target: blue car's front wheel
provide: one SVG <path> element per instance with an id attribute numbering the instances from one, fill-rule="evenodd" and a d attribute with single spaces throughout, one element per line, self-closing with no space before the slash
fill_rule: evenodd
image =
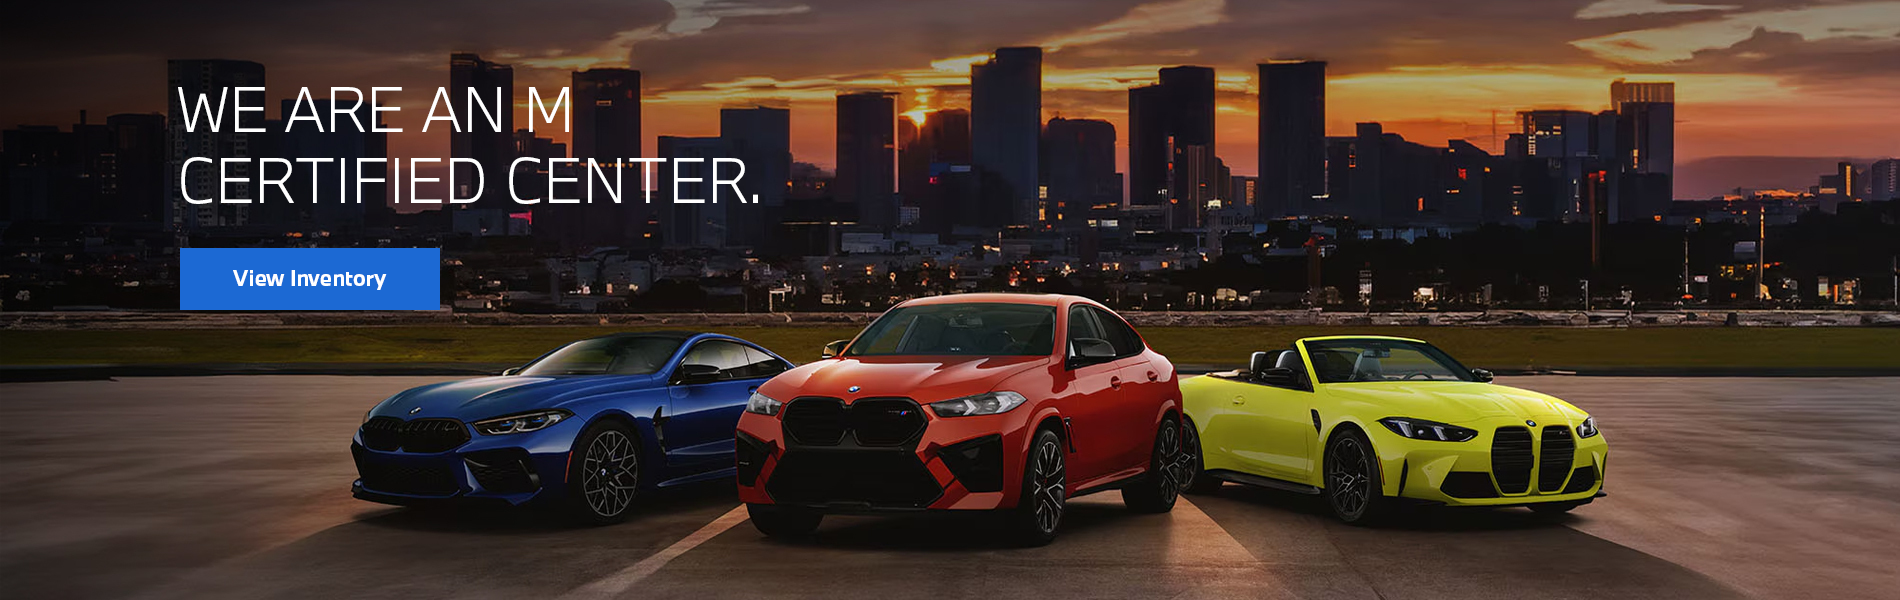
<path id="1" fill-rule="evenodd" d="M 595 523 L 610 523 L 626 520 L 638 496 L 641 473 L 638 441 L 634 432 L 622 422 L 607 420 L 590 425 L 576 440 L 568 480 L 569 511 L 581 521 Z"/>

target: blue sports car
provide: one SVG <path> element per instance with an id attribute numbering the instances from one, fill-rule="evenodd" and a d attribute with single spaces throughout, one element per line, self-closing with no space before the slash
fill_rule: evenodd
<path id="1" fill-rule="evenodd" d="M 734 475 L 734 427 L 756 387 L 791 366 L 787 361 L 749 342 L 725 335 L 683 332 L 644 332 L 613 335 L 573 342 L 498 376 L 420 386 L 394 395 L 371 409 L 350 446 L 360 477 L 353 485 L 353 494 L 360 499 L 393 504 L 418 504 L 441 500 L 490 500 L 515 505 L 534 502 L 558 507 L 585 521 L 612 522 L 626 518 L 641 492 Z"/>

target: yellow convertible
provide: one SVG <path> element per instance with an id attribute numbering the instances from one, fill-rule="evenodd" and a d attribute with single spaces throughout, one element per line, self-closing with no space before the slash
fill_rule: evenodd
<path id="1" fill-rule="evenodd" d="M 1526 506 L 1540 512 L 1564 512 L 1601 496 L 1607 446 L 1592 417 L 1561 399 L 1492 383 L 1489 371 L 1467 368 L 1439 349 L 1420 340 L 1371 336 L 1340 336 L 1300 339 L 1291 349 L 1254 353 L 1247 370 L 1193 377 L 1179 383 L 1190 424 L 1186 440 L 1189 460 L 1199 459 L 1185 485 L 1189 492 L 1211 493 L 1227 481 L 1325 496 L 1334 513 L 1349 524 L 1377 521 L 1402 501 L 1459 506 Z"/>

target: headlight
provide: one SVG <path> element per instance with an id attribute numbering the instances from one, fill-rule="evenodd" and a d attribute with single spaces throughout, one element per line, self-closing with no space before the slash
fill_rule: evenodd
<path id="1" fill-rule="evenodd" d="M 1576 427 L 1576 430 L 1579 438 L 1588 438 L 1598 435 L 1600 432 L 1594 420 L 1594 417 L 1587 417 L 1583 422 Z"/>
<path id="2" fill-rule="evenodd" d="M 748 399 L 745 410 L 746 412 L 770 416 L 778 414 L 784 403 L 759 393 L 755 392 Z"/>
<path id="3" fill-rule="evenodd" d="M 1397 417 L 1389 417 L 1378 421 L 1383 425 L 1395 433 L 1411 439 L 1458 442 L 1467 441 L 1474 438 L 1478 432 L 1472 429 L 1421 419 Z"/>
<path id="4" fill-rule="evenodd" d="M 570 412 L 563 410 L 547 410 L 500 417 L 474 422 L 473 427 L 482 435 L 501 435 L 537 431 L 546 428 L 571 416 Z"/>
<path id="5" fill-rule="evenodd" d="M 929 405 L 939 417 L 957 417 L 999 414 L 1010 410 L 1026 402 L 1026 398 L 1018 393 L 1010 391 L 998 391 L 936 402 Z"/>

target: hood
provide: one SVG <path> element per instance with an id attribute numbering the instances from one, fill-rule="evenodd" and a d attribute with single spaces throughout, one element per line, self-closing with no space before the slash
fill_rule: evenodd
<path id="1" fill-rule="evenodd" d="M 654 387 L 659 377 L 651 375 L 586 375 L 582 376 L 507 376 L 487 377 L 427 385 L 405 391 L 378 405 L 372 412 L 372 416 L 390 416 L 402 418 L 446 417 L 472 421 L 532 410 L 559 407 L 570 402 L 607 393 L 618 393 Z"/>
<path id="2" fill-rule="evenodd" d="M 877 396 L 903 396 L 924 403 L 988 392 L 1010 377 L 1028 370 L 1046 366 L 1050 358 L 1045 356 L 974 357 L 936 356 L 894 356 L 890 357 L 853 357 L 830 359 L 807 364 L 777 376 L 761 388 L 761 393 L 786 402 L 800 396 L 827 396 L 848 399 Z M 852 386 L 860 387 L 858 391 L 849 391 Z"/>
<path id="3" fill-rule="evenodd" d="M 1580 421 L 1586 414 L 1562 400 L 1536 392 L 1501 385 L 1471 382 L 1380 382 L 1329 384 L 1322 385 L 1324 393 L 1343 401 L 1362 405 L 1358 412 L 1365 414 L 1379 413 L 1378 418 L 1389 416 L 1411 417 L 1457 424 L 1492 418 L 1506 417 L 1518 420 L 1528 419 L 1543 423 Z"/>

